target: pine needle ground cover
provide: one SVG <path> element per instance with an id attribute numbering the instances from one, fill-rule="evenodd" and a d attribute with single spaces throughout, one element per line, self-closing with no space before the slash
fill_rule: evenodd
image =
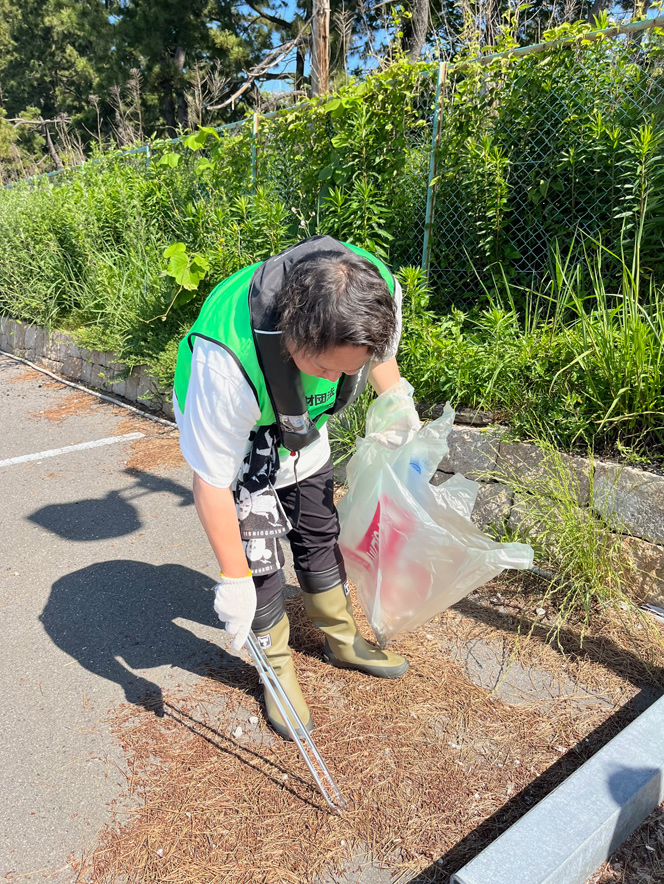
<path id="1" fill-rule="evenodd" d="M 264 723 L 257 675 L 248 662 L 211 672 L 194 690 L 167 693 L 161 710 L 125 706 L 113 717 L 114 729 L 128 759 L 127 791 L 96 850 L 79 866 L 79 881 L 256 884 L 320 884 L 334 880 L 335 870 L 351 875 L 343 880 L 362 880 L 362 865 L 381 864 L 400 880 L 443 881 L 517 819 L 631 721 L 664 684 L 664 654 L 645 626 L 628 612 L 609 613 L 598 633 L 586 632 L 581 651 L 578 625 L 566 624 L 556 649 L 545 641 L 549 627 L 533 615 L 543 591 L 538 581 L 522 576 L 500 578 L 393 647 L 412 661 L 404 678 L 391 683 L 332 668 L 322 661 L 322 636 L 305 619 L 299 598 L 288 600 L 296 667 L 316 723 L 315 741 L 350 805 L 342 818 L 327 812 L 295 747 L 277 738 Z M 488 679 L 473 664 L 479 648 L 492 649 L 494 670 Z M 522 680 L 517 697 L 512 674 L 527 674 L 532 690 Z M 370 631 L 357 610 L 364 633 Z"/>

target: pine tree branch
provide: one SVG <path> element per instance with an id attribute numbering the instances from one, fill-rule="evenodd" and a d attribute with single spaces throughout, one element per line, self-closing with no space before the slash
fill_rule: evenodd
<path id="1" fill-rule="evenodd" d="M 237 99 L 258 79 L 288 56 L 302 41 L 311 23 L 307 22 L 296 38 L 293 39 L 270 51 L 266 57 L 257 65 L 248 72 L 246 80 L 234 94 L 223 102 L 216 105 L 206 105 L 205 109 L 209 111 L 216 111 L 221 110 L 230 105 L 234 104 Z"/>
<path id="2" fill-rule="evenodd" d="M 265 12 L 259 8 L 257 4 L 249 0 L 245 0 L 246 5 L 259 15 L 262 18 L 285 29 L 292 30 L 292 29 L 296 21 L 289 22 L 281 18 Z"/>

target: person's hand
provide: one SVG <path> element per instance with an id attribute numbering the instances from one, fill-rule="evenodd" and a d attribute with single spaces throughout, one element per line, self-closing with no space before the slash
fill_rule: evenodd
<path id="1" fill-rule="evenodd" d="M 413 399 L 413 387 L 402 377 L 399 382 L 378 396 L 376 400 L 371 404 L 367 417 L 367 438 L 379 443 L 389 449 L 395 449 L 409 442 L 419 431 L 421 424 Z"/>
<path id="2" fill-rule="evenodd" d="M 240 650 L 246 641 L 255 614 L 257 601 L 255 586 L 250 573 L 247 577 L 237 578 L 232 578 L 222 575 L 220 581 L 215 588 L 215 595 L 214 608 L 226 631 L 235 638 L 230 646 L 234 650 Z"/>

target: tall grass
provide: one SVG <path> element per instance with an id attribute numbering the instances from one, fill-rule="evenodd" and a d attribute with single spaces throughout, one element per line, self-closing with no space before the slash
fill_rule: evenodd
<path id="1" fill-rule="evenodd" d="M 620 532 L 621 526 L 614 523 L 610 524 L 590 507 L 581 505 L 587 496 L 592 503 L 594 496 L 594 464 L 591 457 L 583 473 L 580 467 L 572 470 L 564 455 L 545 444 L 535 470 L 519 463 L 513 464 L 503 461 L 480 477 L 509 487 L 514 494 L 515 505 L 504 533 L 505 538 L 529 543 L 534 549 L 536 562 L 543 572 L 553 572 L 554 577 L 545 590 L 542 601 L 556 611 L 550 637 L 557 640 L 561 628 L 568 620 L 581 615 L 581 638 L 592 616 L 608 606 L 620 603 L 634 609 L 636 604 L 630 600 L 629 585 L 635 569 Z"/>
<path id="2" fill-rule="evenodd" d="M 187 164 L 186 152 L 177 167 L 154 164 L 149 170 L 143 164 L 122 158 L 87 164 L 68 179 L 20 185 L 4 191 L 0 203 L 0 312 L 25 321 L 74 331 L 83 344 L 93 349 L 114 350 L 127 365 L 146 363 L 166 385 L 171 382 L 174 368 L 174 341 L 191 322 L 212 286 L 241 267 L 279 251 L 295 240 L 297 223 L 277 196 L 260 188 L 247 196 L 249 185 L 241 170 L 227 177 L 224 191 L 204 186 Z M 175 241 L 183 241 L 191 251 L 206 254 L 211 269 L 190 304 L 163 317 L 178 288 L 166 272 L 165 249 Z"/>
<path id="3" fill-rule="evenodd" d="M 522 289 L 503 277 L 487 295 L 488 306 L 472 315 L 453 311 L 440 322 L 425 308 L 407 310 L 400 360 L 404 371 L 423 398 L 436 401 L 446 400 L 492 411 L 522 438 L 544 439 L 563 449 L 591 449 L 601 454 L 616 449 L 652 457 L 664 455 L 664 290 L 643 279 L 637 246 L 631 259 L 608 251 L 601 244 L 588 241 L 583 251 L 585 261 L 572 263 L 569 256 L 554 250 L 550 280 L 538 290 Z M 407 300 L 421 298 L 422 290 L 417 284 L 407 292 Z"/>

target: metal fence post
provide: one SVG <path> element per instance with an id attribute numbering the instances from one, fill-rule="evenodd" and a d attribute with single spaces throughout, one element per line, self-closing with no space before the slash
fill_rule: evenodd
<path id="1" fill-rule="evenodd" d="M 151 158 L 150 153 L 150 146 L 149 142 L 148 142 L 145 147 L 146 159 L 146 169 L 148 169 L 149 171 Z"/>
<path id="2" fill-rule="evenodd" d="M 433 225 L 435 202 L 435 186 L 434 181 L 437 170 L 437 152 L 440 140 L 442 117 L 441 105 L 443 89 L 445 85 L 447 76 L 447 62 L 441 62 L 438 71 L 432 132 L 431 150 L 427 183 L 427 192 L 422 259 L 421 265 L 428 279 L 430 269 L 432 229 Z"/>
<path id="3" fill-rule="evenodd" d="M 255 192 L 257 180 L 257 139 L 259 123 L 259 112 L 254 112 L 252 126 L 252 139 L 251 162 L 251 169 L 252 191 Z"/>

